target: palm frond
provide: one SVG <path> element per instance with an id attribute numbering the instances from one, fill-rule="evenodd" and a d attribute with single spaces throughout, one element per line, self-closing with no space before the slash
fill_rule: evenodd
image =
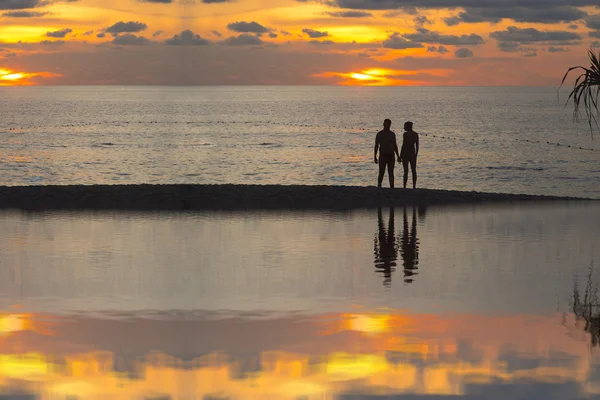
<path id="1" fill-rule="evenodd" d="M 560 90 L 568 76 L 574 71 L 580 70 L 581 74 L 575 79 L 574 85 L 565 104 L 565 108 L 572 100 L 574 107 L 573 118 L 575 123 L 581 119 L 581 108 L 583 108 L 590 130 L 591 134 L 593 138 L 594 125 L 600 132 L 599 118 L 600 120 L 600 112 L 599 108 L 600 102 L 600 53 L 597 57 L 592 50 L 588 50 L 588 55 L 590 62 L 590 67 L 577 66 L 569 68 L 563 77 L 559 89 Z"/>

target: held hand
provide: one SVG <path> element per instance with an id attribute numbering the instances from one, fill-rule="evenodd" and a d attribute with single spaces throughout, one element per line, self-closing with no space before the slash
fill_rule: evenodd
<path id="1" fill-rule="evenodd" d="M 399 163 L 401 163 L 402 160 L 401 157 L 398 156 L 397 161 Z"/>
<path id="2" fill-rule="evenodd" d="M 376 163 L 377 165 L 378 161 L 378 160 L 376 156 L 374 158 L 374 163 Z"/>

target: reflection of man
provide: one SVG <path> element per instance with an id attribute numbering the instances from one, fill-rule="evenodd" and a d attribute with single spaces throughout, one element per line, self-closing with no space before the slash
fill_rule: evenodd
<path id="1" fill-rule="evenodd" d="M 404 206 L 403 221 L 404 222 L 403 233 L 400 241 L 401 243 L 401 254 L 403 261 L 404 279 L 405 283 L 413 283 L 413 275 L 417 275 L 419 250 L 416 225 L 417 213 L 415 208 L 413 206 L 412 221 L 410 232 L 409 231 L 407 212 L 407 210 Z"/>
<path id="2" fill-rule="evenodd" d="M 398 243 L 395 235 L 394 218 L 394 209 L 390 207 L 389 214 L 388 225 L 387 230 L 384 224 L 381 206 L 378 210 L 378 232 L 374 243 L 375 267 L 377 272 L 384 275 L 384 286 L 390 286 L 392 273 L 395 271 L 396 263 L 398 256 Z"/>

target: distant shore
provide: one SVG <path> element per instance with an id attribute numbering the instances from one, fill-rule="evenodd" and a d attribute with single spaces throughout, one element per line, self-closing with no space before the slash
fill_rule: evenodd
<path id="1" fill-rule="evenodd" d="M 0 187 L 0 209 L 17 209 L 34 211 L 53 210 L 179 210 L 269 210 L 301 209 L 343 210 L 395 206 L 423 206 L 484 203 L 503 203 L 541 201 L 546 202 L 557 201 L 596 200 L 577 198 L 516 194 L 488 193 L 425 189 L 394 189 L 370 187 L 337 186 L 265 185 L 182 185 L 138 185 L 6 186 Z"/>

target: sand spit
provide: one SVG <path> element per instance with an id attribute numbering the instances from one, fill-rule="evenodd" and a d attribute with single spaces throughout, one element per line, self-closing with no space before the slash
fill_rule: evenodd
<path id="1" fill-rule="evenodd" d="M 583 199 L 560 197 L 422 189 L 379 189 L 374 187 L 277 185 L 96 185 L 90 186 L 74 185 L 72 186 L 22 186 L 0 187 L 0 209 L 16 209 L 36 211 L 49 210 L 244 210 L 301 209 L 343 210 L 369 208 L 381 206 L 442 205 L 477 203 L 500 203 L 530 201 L 542 201 L 587 200 Z"/>

